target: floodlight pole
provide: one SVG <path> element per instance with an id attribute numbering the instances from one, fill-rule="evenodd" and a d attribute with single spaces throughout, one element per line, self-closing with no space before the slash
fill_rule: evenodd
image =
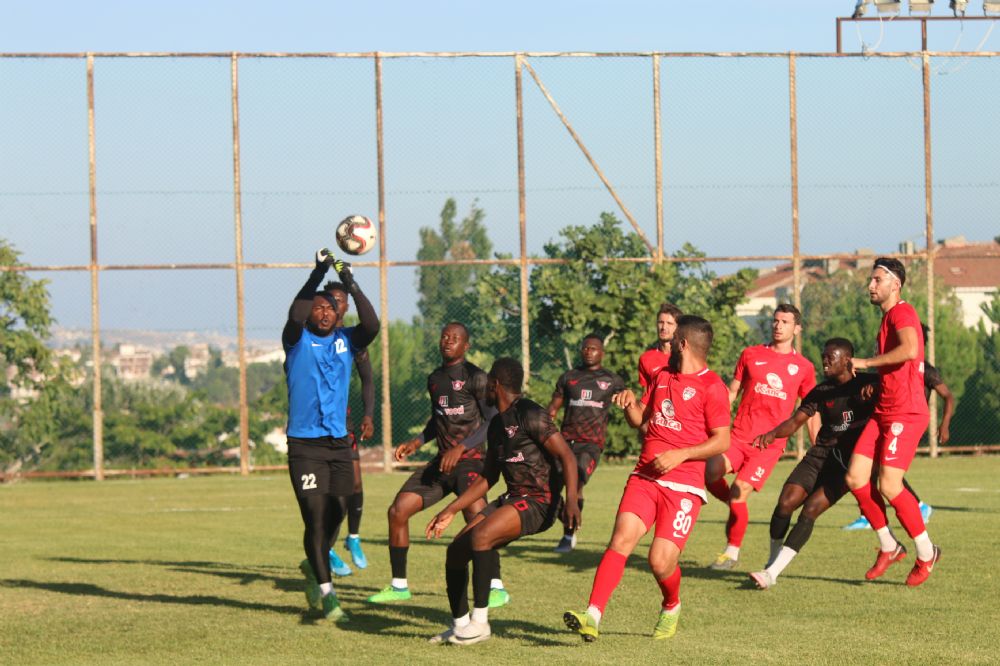
<path id="1" fill-rule="evenodd" d="M 923 105 L 925 174 L 926 259 L 927 305 L 926 323 L 930 330 L 925 341 L 925 358 L 930 364 L 935 364 L 935 336 L 934 331 L 935 301 L 934 294 L 935 290 L 934 259 L 935 252 L 933 216 L 932 185 L 930 94 L 930 56 L 925 50 L 922 56 Z M 937 400 L 936 392 L 932 391 L 930 396 L 929 405 L 930 418 L 928 428 L 930 456 L 935 459 L 938 455 Z"/>
<path id="2" fill-rule="evenodd" d="M 901 16 L 895 15 L 884 19 L 880 16 L 855 18 L 851 17 L 836 17 L 836 52 L 842 55 L 842 22 L 908 22 L 919 21 L 921 25 L 921 51 L 927 52 L 928 48 L 927 39 L 927 22 L 948 21 L 997 21 L 1000 16 L 965 16 L 961 17 L 949 16 Z"/>

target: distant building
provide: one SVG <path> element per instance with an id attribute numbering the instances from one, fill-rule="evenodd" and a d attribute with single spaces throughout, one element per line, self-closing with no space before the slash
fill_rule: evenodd
<path id="1" fill-rule="evenodd" d="M 272 348 L 255 348 L 247 349 L 247 364 L 261 363 L 265 364 L 275 362 L 284 362 L 285 358 L 284 350 L 279 346 Z M 239 355 L 237 350 L 227 350 L 222 353 L 222 361 L 224 366 L 229 367 L 239 367 Z"/>
<path id="2" fill-rule="evenodd" d="M 139 380 L 149 378 L 154 358 L 152 351 L 136 345 L 124 344 L 117 344 L 113 351 L 108 354 L 108 362 L 114 370 L 116 376 L 124 380 Z"/>
<path id="3" fill-rule="evenodd" d="M 183 370 L 184 374 L 189 380 L 193 380 L 200 374 L 206 371 L 211 358 L 210 348 L 208 344 L 200 343 L 189 346 L 189 354 L 185 357 Z"/>
<path id="4" fill-rule="evenodd" d="M 942 240 L 937 246 L 934 257 L 934 274 L 937 281 L 950 287 L 962 305 L 963 323 L 970 328 L 984 320 L 990 325 L 980 306 L 992 299 L 1000 284 L 1000 242 L 969 242 L 962 236 Z M 747 292 L 748 301 L 737 308 L 737 314 L 746 319 L 755 319 L 763 307 L 774 307 L 779 303 L 793 301 L 793 273 L 791 263 L 785 263 L 762 271 Z M 801 274 L 801 287 L 817 279 L 822 279 L 839 270 L 869 270 L 875 253 L 867 249 L 857 251 L 861 258 L 845 260 L 828 260 L 805 262 Z M 916 251 L 913 242 L 900 244 L 900 252 L 909 254 Z"/>

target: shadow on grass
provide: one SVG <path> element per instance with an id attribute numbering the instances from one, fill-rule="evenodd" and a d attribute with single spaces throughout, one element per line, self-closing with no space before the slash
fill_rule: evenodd
<path id="1" fill-rule="evenodd" d="M 201 606 L 205 605 L 226 607 L 244 610 L 265 611 L 289 615 L 302 615 L 302 606 L 284 606 L 251 602 L 206 595 L 187 595 L 147 594 L 110 590 L 91 583 L 65 583 L 46 582 L 18 579 L 0 579 L 0 586 L 17 589 L 31 589 L 75 596 L 98 597 L 142 602 Z"/>

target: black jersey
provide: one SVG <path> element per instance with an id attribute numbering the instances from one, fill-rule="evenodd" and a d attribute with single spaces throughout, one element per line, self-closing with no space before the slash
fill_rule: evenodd
<path id="1" fill-rule="evenodd" d="M 943 378 L 938 368 L 928 362 L 925 361 L 924 366 L 924 389 L 925 399 L 929 402 L 931 393 L 935 386 L 943 383 Z"/>
<path id="2" fill-rule="evenodd" d="M 591 370 L 576 368 L 566 372 L 558 378 L 553 395 L 563 398 L 565 411 L 561 427 L 562 434 L 569 441 L 594 443 L 601 447 L 605 445 L 611 400 L 612 395 L 625 389 L 625 385 L 620 376 L 606 369 Z"/>
<path id="3" fill-rule="evenodd" d="M 847 452 L 852 450 L 866 423 L 873 413 L 877 402 L 880 377 L 877 373 L 862 373 L 843 384 L 837 384 L 831 380 L 824 381 L 809 392 L 803 400 L 798 409 L 809 416 L 820 412 L 822 425 L 817 435 L 815 446 L 838 447 Z M 866 401 L 861 395 L 863 388 L 872 384 L 876 390 Z"/>
<path id="4" fill-rule="evenodd" d="M 525 398 L 519 398 L 505 411 L 494 416 L 489 425 L 487 437 L 488 443 L 487 463 L 484 473 L 492 484 L 497 480 L 498 474 L 502 474 L 509 495 L 535 497 L 549 503 L 560 490 L 551 486 L 555 479 L 553 459 L 543 445 L 550 437 L 558 432 L 547 411 L 535 402 Z"/>
<path id="5" fill-rule="evenodd" d="M 481 406 L 485 404 L 485 396 L 487 375 L 482 369 L 467 361 L 455 365 L 439 367 L 428 376 L 427 386 L 431 401 L 432 416 L 424 433 L 425 442 L 436 437 L 439 451 L 443 452 L 457 445 L 462 445 L 463 441 L 483 424 L 484 418 Z M 469 451 L 473 455 L 481 455 L 484 448 L 482 444 Z"/>

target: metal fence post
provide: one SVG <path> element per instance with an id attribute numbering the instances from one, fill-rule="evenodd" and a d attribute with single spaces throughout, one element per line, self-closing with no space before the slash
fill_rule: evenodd
<path id="1" fill-rule="evenodd" d="M 380 335 L 382 386 L 382 400 L 381 411 L 383 442 L 383 469 L 387 472 L 393 469 L 392 423 L 390 359 L 390 328 L 389 324 L 386 240 L 384 162 L 383 103 L 382 92 L 382 61 L 379 53 L 374 53 L 375 72 L 377 171 L 379 243 L 380 320 L 381 322 Z"/>
<path id="2" fill-rule="evenodd" d="M 249 475 L 249 425 L 247 379 L 247 362 L 246 347 L 243 248 L 242 225 L 240 141 L 238 81 L 238 55 L 235 51 L 231 55 L 231 83 L 233 166 L 235 267 L 239 374 L 239 425 L 240 471 L 243 476 Z"/>
<path id="3" fill-rule="evenodd" d="M 657 263 L 661 263 L 664 255 L 663 220 L 663 194 L 662 161 L 661 97 L 660 88 L 660 55 L 655 53 L 652 57 L 653 71 L 654 150 L 656 205 L 657 246 L 656 257 Z"/>
<path id="4" fill-rule="evenodd" d="M 525 388 L 530 381 L 530 371 L 531 365 L 530 348 L 528 271 L 526 233 L 525 157 L 524 152 L 523 99 L 523 55 L 517 54 L 515 60 L 517 147 L 518 181 L 518 203 L 520 270 L 520 294 L 522 361 L 524 370 Z"/>
<path id="5" fill-rule="evenodd" d="M 94 78 L 94 56 L 89 52 L 86 57 L 87 82 L 88 124 L 89 181 L 90 270 L 91 292 L 91 320 L 93 376 L 93 401 L 92 418 L 94 478 L 99 481 L 104 480 L 103 419 L 102 401 L 101 350 L 99 313 L 99 275 L 97 241 L 96 173 Z"/>
<path id="6" fill-rule="evenodd" d="M 793 303 L 801 313 L 802 305 L 801 294 L 802 284 L 799 223 L 798 180 L 797 141 L 797 103 L 796 80 L 796 58 L 794 52 L 790 52 L 788 58 L 789 72 L 789 122 L 790 144 L 790 178 L 791 200 L 792 234 Z M 802 459 L 805 453 L 805 433 L 800 429 L 795 438 L 797 459 Z M 802 337 L 800 333 L 795 339 L 795 348 L 800 354 L 802 349 Z"/>
<path id="7" fill-rule="evenodd" d="M 925 174 L 926 257 L 927 287 L 927 324 L 930 330 L 925 343 L 925 357 L 930 364 L 935 364 L 935 336 L 934 332 L 935 300 L 935 289 L 934 261 L 935 249 L 933 225 L 931 143 L 930 72 L 930 64 L 925 41 L 922 59 L 924 142 Z M 930 418 L 928 428 L 929 445 L 931 458 L 936 458 L 938 453 L 937 400 L 936 393 L 932 391 L 929 404 Z"/>

